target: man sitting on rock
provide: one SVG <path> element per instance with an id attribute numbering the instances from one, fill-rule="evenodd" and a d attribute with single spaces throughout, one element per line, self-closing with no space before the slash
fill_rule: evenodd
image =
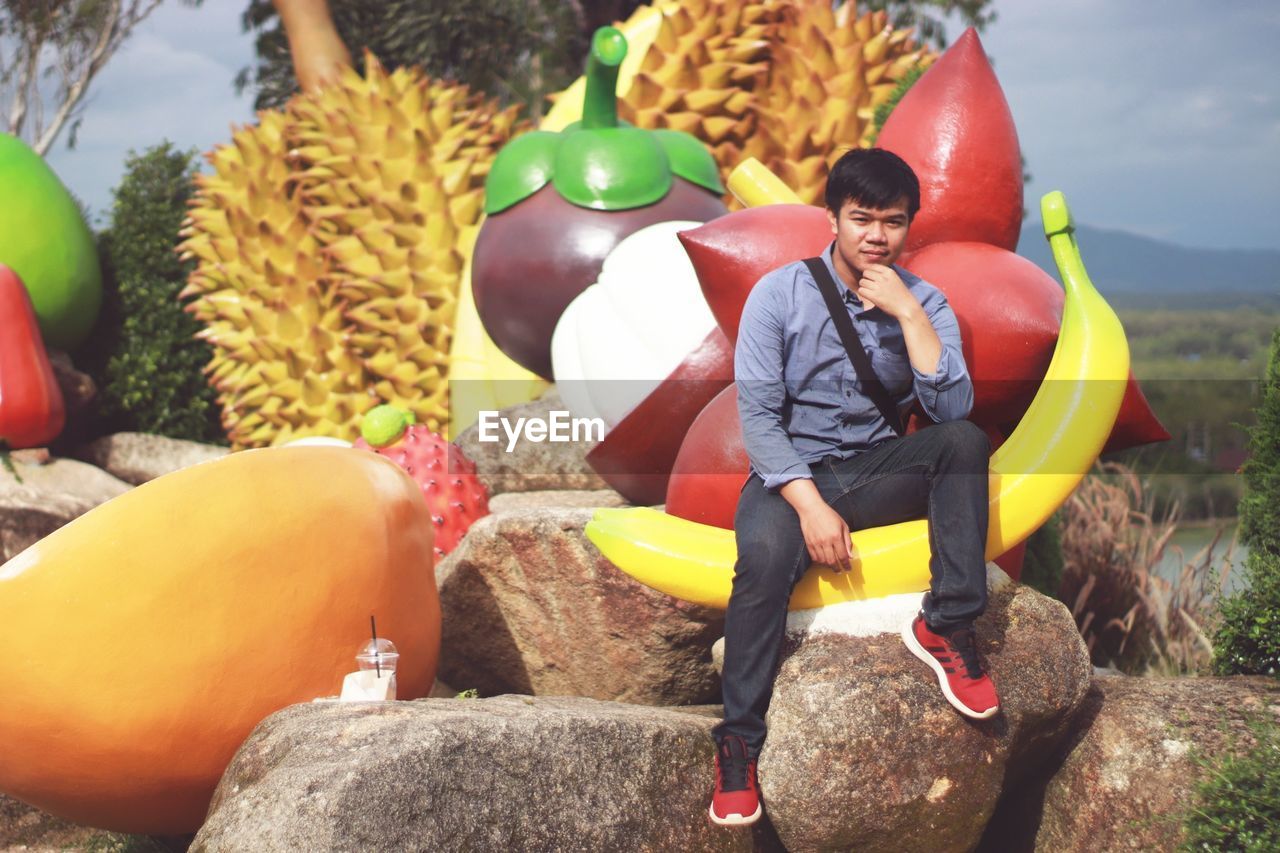
<path id="1" fill-rule="evenodd" d="M 813 562 L 849 572 L 851 556 L 850 531 L 928 517 L 931 583 L 919 613 L 902 631 L 907 647 L 936 672 L 945 699 L 968 717 L 986 718 L 998 712 L 997 694 L 976 653 L 973 624 L 987 605 L 985 543 L 988 526 L 988 438 L 966 418 L 973 405 L 973 386 L 964 362 L 957 320 L 941 291 L 895 264 L 921 200 L 917 176 L 901 158 L 883 149 L 859 150 L 845 153 L 831 170 L 824 197 L 835 240 L 818 261 L 791 263 L 767 274 L 755 285 L 744 307 L 735 354 L 736 397 L 752 473 L 741 491 L 734 524 L 738 557 L 726 619 L 723 682 L 724 720 L 716 729 L 716 783 L 709 814 L 717 825 L 754 823 L 762 814 L 756 772 L 792 588 Z M 937 425 L 903 436 L 902 416 L 916 400 Z M 862 347 L 870 362 L 857 369 L 837 327 L 837 310 L 852 318 L 843 338 Z"/>

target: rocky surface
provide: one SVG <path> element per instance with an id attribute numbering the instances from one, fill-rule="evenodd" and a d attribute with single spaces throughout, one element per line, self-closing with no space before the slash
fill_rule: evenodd
<path id="1" fill-rule="evenodd" d="M 59 851 L 71 849 L 82 849 L 88 846 L 96 836 L 103 835 L 100 831 L 70 823 L 52 816 L 22 802 L 0 794 L 0 851 Z"/>
<path id="2" fill-rule="evenodd" d="M 612 488 L 601 490 L 581 490 L 510 492 L 496 495 L 489 502 L 490 513 L 517 512 L 532 509 L 563 508 L 584 508 L 619 507 L 628 505 L 626 499 Z"/>
<path id="3" fill-rule="evenodd" d="M 130 485 L 91 465 L 73 460 L 53 458 L 42 464 L 27 464 L 20 453 L 13 460 L 13 472 L 0 465 L 0 562 L 7 560 L 50 533 L 100 504 L 129 490 Z"/>
<path id="4" fill-rule="evenodd" d="M 698 607 L 642 586 L 604 559 L 582 533 L 592 509 L 525 509 L 488 516 L 475 523 L 459 546 L 436 567 L 442 610 L 441 679 L 461 689 L 477 688 L 482 695 L 513 693 L 580 696 L 656 705 L 680 705 L 719 700 L 719 683 L 709 657 L 710 646 L 723 632 L 724 612 Z"/>
<path id="5" fill-rule="evenodd" d="M 966 719 L 945 702 L 932 671 L 908 652 L 897 632 L 919 606 L 918 594 L 849 604 L 792 614 L 767 720 L 770 732 L 758 765 L 766 809 L 787 850 L 969 850 L 977 844 L 1005 786 L 1017 784 L 1061 742 L 1086 695 L 1092 674 L 1088 656 L 1068 610 L 1060 603 L 1010 581 L 994 564 L 988 566 L 991 603 L 977 626 L 979 648 L 1001 693 L 1002 713 L 984 722 Z"/>
<path id="6" fill-rule="evenodd" d="M 596 445 L 594 441 L 547 442 L 518 441 L 509 453 L 505 434 L 500 426 L 496 432 L 499 442 L 481 441 L 478 423 L 461 434 L 456 441 L 468 458 L 475 462 L 478 474 L 489 490 L 491 496 L 509 492 L 557 490 L 596 490 L 609 489 L 608 485 L 586 462 L 586 454 Z M 553 410 L 565 411 L 567 407 L 553 389 L 538 400 L 501 410 L 501 415 L 514 424 L 520 417 L 546 419 Z"/>
<path id="7" fill-rule="evenodd" d="M 1192 802 L 1196 784 L 1206 776 L 1200 760 L 1214 760 L 1252 743 L 1247 722 L 1267 715 L 1280 721 L 1280 682 L 1264 678 L 1143 678 L 1119 676 L 1095 678 L 1073 732 L 1057 756 L 1043 763 L 1037 783 L 1010 788 L 982 846 L 989 851 L 1029 850 L 1044 851 L 1176 850 L 1182 840 L 1181 819 Z"/>
<path id="8" fill-rule="evenodd" d="M 196 464 L 225 456 L 230 452 L 228 448 L 143 433 L 122 432 L 100 438 L 77 449 L 76 456 L 131 484 L 139 485 L 161 476 Z"/>
<path id="9" fill-rule="evenodd" d="M 692 709 L 659 709 L 577 698 L 506 696 L 484 700 L 424 700 L 383 704 L 317 704 L 293 706 L 263 721 L 239 751 L 217 789 L 208 818 L 191 849 L 197 851 L 392 850 L 721 851 L 779 850 L 765 821 L 752 830 L 725 830 L 712 826 L 705 815 L 713 779 L 712 715 Z"/>

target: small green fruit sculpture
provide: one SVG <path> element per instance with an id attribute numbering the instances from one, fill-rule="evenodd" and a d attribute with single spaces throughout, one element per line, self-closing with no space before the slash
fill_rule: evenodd
<path id="1" fill-rule="evenodd" d="M 583 117 L 560 132 L 536 131 L 516 138 L 498 153 L 486 182 L 485 220 L 475 248 L 472 284 L 478 312 L 491 338 L 510 358 L 543 377 L 551 378 L 550 341 L 557 321 L 570 302 L 596 279 L 605 256 L 626 236 L 646 226 L 669 220 L 707 221 L 725 213 L 717 164 L 708 149 L 692 135 L 670 129 L 642 130 L 617 119 L 616 85 L 619 67 L 627 51 L 627 40 L 617 28 L 605 27 L 596 31 L 587 67 Z"/>
<path id="2" fill-rule="evenodd" d="M 102 298 L 101 275 L 95 243 L 74 199 L 42 158 L 18 138 L 0 132 L 0 211 L 0 262 L 14 270 L 27 287 L 45 345 L 53 349 L 71 350 L 85 340 L 97 317 Z"/>

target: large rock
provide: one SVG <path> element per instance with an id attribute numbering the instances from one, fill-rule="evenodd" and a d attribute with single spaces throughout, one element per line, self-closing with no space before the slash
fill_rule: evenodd
<path id="1" fill-rule="evenodd" d="M 751 830 L 724 830 L 711 825 L 705 814 L 713 782 L 711 729 L 716 717 L 691 710 L 661 709 L 582 699 L 506 696 L 485 700 L 427 700 L 381 704 L 317 704 L 293 706 L 266 719 L 246 741 L 223 777 L 192 851 L 395 850 L 506 850 L 605 851 L 660 850 L 738 851 L 778 849 L 764 821 Z"/>
<path id="2" fill-rule="evenodd" d="M 1088 690 L 1092 666 L 1070 613 L 1061 603 L 1013 582 L 993 564 L 988 565 L 990 605 L 977 625 L 979 649 L 990 667 L 1001 697 L 1002 713 L 984 722 L 966 719 L 945 702 L 932 671 L 908 652 L 898 632 L 919 607 L 920 595 L 895 596 L 791 614 L 768 720 L 769 732 L 758 766 L 766 808 L 787 850 L 969 850 L 977 844 L 1005 784 L 1015 784 L 1063 739 Z"/>
<path id="3" fill-rule="evenodd" d="M 0 794 L 0 851 L 7 853 L 60 853 L 66 851 L 153 851 L 157 853 L 181 853 L 187 849 L 194 836 L 135 836 L 113 833 L 72 823 L 43 812 L 18 800 Z"/>
<path id="4" fill-rule="evenodd" d="M 1096 677 L 1074 731 L 1054 760 L 1045 762 L 1039 783 L 1011 788 L 992 822 L 983 849 L 994 851 L 1176 850 L 1183 839 L 1182 820 L 1193 801 L 1194 789 L 1207 773 L 1203 761 L 1214 761 L 1253 742 L 1247 722 L 1263 717 L 1280 718 L 1280 682 L 1265 678 L 1176 678 Z"/>
<path id="5" fill-rule="evenodd" d="M 644 587 L 616 568 L 586 539 L 582 530 L 594 511 L 587 509 L 533 509 L 486 516 L 475 523 L 461 543 L 436 568 L 442 611 L 442 638 L 439 677 L 460 689 L 477 688 L 482 694 L 517 693 L 584 696 L 655 705 L 678 705 L 719 700 L 719 682 L 709 658 L 709 647 L 723 632 L 724 612 L 698 607 Z"/>
<path id="6" fill-rule="evenodd" d="M 52 816 L 22 802 L 0 794 L 0 851 L 56 851 L 87 848 L 95 837 L 103 834 L 99 831 L 74 824 Z"/>
<path id="7" fill-rule="evenodd" d="M 557 490 L 602 490 L 610 487 L 588 464 L 585 457 L 597 442 L 585 440 L 562 442 L 518 440 L 509 451 L 506 435 L 500 426 L 496 432 L 499 441 L 480 441 L 480 424 L 476 423 L 460 435 L 456 442 L 476 465 L 478 475 L 487 487 L 491 496 L 506 492 Z M 563 401 L 553 389 L 538 400 L 501 410 L 500 415 L 514 426 L 519 418 L 548 419 L 552 411 L 568 411 Z"/>
<path id="8" fill-rule="evenodd" d="M 0 465 L 0 562 L 9 559 L 44 537 L 98 505 L 129 490 L 131 486 L 94 466 L 68 459 L 54 459 L 46 464 L 23 464 L 15 460 L 13 473 Z"/>
<path id="9" fill-rule="evenodd" d="M 230 452 L 228 448 L 144 433 L 122 432 L 100 438 L 78 449 L 76 455 L 127 482 L 137 485 L 198 463 L 222 457 Z"/>
<path id="10" fill-rule="evenodd" d="M 490 513 L 517 512 L 532 509 L 563 508 L 585 508 L 620 507 L 629 505 L 626 499 L 612 488 L 601 490 L 580 490 L 509 492 L 494 496 L 489 502 Z"/>

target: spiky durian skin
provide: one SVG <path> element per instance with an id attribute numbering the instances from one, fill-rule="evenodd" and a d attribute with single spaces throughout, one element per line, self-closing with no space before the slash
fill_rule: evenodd
<path id="1" fill-rule="evenodd" d="M 208 326 L 202 334 L 216 349 L 207 372 L 223 407 L 223 424 L 234 448 L 280 444 L 309 434 L 355 439 L 360 414 L 381 402 L 396 404 L 436 431 L 447 421 L 448 354 L 464 257 L 459 242 L 481 217 L 484 179 L 495 153 L 516 130 L 514 109 L 502 111 L 460 86 L 432 81 L 407 68 L 388 74 L 370 58 L 366 78 L 349 71 L 336 86 L 292 100 L 282 111 L 261 112 L 258 126 L 238 130 L 232 143 L 209 154 L 215 173 L 201 178 L 182 248 L 199 260 L 184 295 L 195 296 L 188 308 Z"/>
<path id="2" fill-rule="evenodd" d="M 829 164 L 846 148 L 868 145 L 873 114 L 910 68 L 931 64 L 934 54 L 913 44 L 910 30 L 893 30 L 884 11 L 857 15 L 855 2 L 846 3 L 834 12 L 826 0 L 661 0 L 654 5 L 664 16 L 659 34 L 643 59 L 641 71 L 624 97 L 620 115 L 641 127 L 672 127 L 690 132 L 709 145 L 725 175 L 747 157 L 755 157 L 785 181 L 807 204 L 820 202 Z"/>
<path id="3" fill-rule="evenodd" d="M 737 165 L 746 142 L 756 134 L 758 116 L 752 108 L 755 90 L 767 80 L 769 59 L 787 3 L 781 0 L 660 0 L 652 4 L 663 16 L 657 36 L 647 50 L 637 74 L 619 104 L 619 116 L 643 128 L 671 128 L 693 134 L 709 146 L 723 172 Z"/>

